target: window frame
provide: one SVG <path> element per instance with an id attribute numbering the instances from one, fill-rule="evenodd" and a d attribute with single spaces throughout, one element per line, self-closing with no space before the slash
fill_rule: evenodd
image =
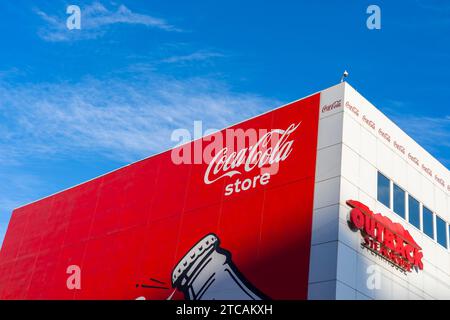
<path id="1" fill-rule="evenodd" d="M 436 237 L 435 226 L 436 226 L 435 221 L 435 213 L 430 209 L 424 205 L 422 203 L 422 232 L 431 239 L 435 241 L 436 241 Z M 431 236 L 427 233 L 425 231 L 425 218 L 424 220 L 425 214 L 425 208 L 431 214 L 432 228 L 433 235 Z"/>
<path id="2" fill-rule="evenodd" d="M 408 193 L 407 196 L 407 204 L 408 208 L 407 211 L 407 215 L 408 219 L 407 220 L 408 224 L 412 226 L 418 230 L 422 232 L 422 220 L 421 216 L 422 212 L 421 208 L 422 204 L 421 203 L 417 198 L 412 195 Z M 410 206 L 410 199 L 412 199 L 417 202 L 418 208 L 417 206 L 418 212 L 418 226 L 414 225 L 416 224 L 411 223 Z"/>
<path id="3" fill-rule="evenodd" d="M 391 179 L 390 179 L 380 171 L 377 170 L 377 201 L 383 205 L 391 210 L 392 210 L 393 202 L 393 193 L 392 195 L 393 189 L 393 184 Z M 384 177 L 388 182 L 388 199 L 387 204 L 381 201 L 380 198 L 380 190 L 379 185 L 380 179 L 380 175 Z"/>
<path id="4" fill-rule="evenodd" d="M 407 212 L 406 201 L 407 193 L 405 190 L 395 183 L 392 183 L 392 210 L 396 215 L 405 220 L 407 220 Z M 396 187 L 403 192 L 403 207 L 404 213 L 403 211 L 403 216 L 395 210 L 396 203 L 395 198 L 396 198 L 395 195 Z"/>
<path id="5" fill-rule="evenodd" d="M 443 247 L 443 248 L 448 249 L 448 225 L 445 219 L 444 219 L 435 213 L 436 227 L 435 225 L 436 233 L 436 242 Z M 445 244 L 443 245 L 439 242 L 438 231 L 438 219 L 443 222 L 444 228 L 444 240 Z"/>

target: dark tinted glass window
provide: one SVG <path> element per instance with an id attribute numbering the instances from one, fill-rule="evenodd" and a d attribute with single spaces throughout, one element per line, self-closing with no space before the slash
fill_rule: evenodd
<path id="1" fill-rule="evenodd" d="M 424 207 L 423 208 L 423 232 L 429 236 L 434 239 L 433 219 L 433 213 L 428 208 Z"/>
<path id="2" fill-rule="evenodd" d="M 405 193 L 403 189 L 394 184 L 394 212 L 396 213 L 400 216 L 404 218 L 405 218 Z"/>
<path id="3" fill-rule="evenodd" d="M 378 172 L 378 183 L 377 198 L 379 202 L 383 203 L 386 207 L 390 208 L 390 181 L 382 174 Z"/>
<path id="4" fill-rule="evenodd" d="M 411 196 L 409 196 L 409 222 L 417 228 L 420 229 L 420 214 L 419 203 L 416 199 Z"/>
<path id="5" fill-rule="evenodd" d="M 437 238 L 437 242 L 444 247 L 447 247 L 447 239 L 446 228 L 447 230 L 446 224 L 444 220 L 437 216 L 436 217 L 436 224 Z"/>

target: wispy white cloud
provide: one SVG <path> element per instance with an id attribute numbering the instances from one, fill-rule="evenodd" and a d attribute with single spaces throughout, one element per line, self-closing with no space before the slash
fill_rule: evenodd
<path id="1" fill-rule="evenodd" d="M 438 26 L 446 30 L 450 25 L 450 0 L 416 0 L 419 7 L 423 12 L 424 16 L 429 16 L 433 19 L 428 19 L 428 24 L 421 23 L 415 25 L 421 28 L 428 26 L 434 27 Z"/>
<path id="2" fill-rule="evenodd" d="M 0 248 L 2 243 L 10 218 L 13 209 L 32 200 L 32 197 L 37 195 L 36 191 L 42 183 L 38 178 L 32 175 L 3 172 L 0 172 L 0 181 L 5 182 L 0 185 Z"/>
<path id="3" fill-rule="evenodd" d="M 177 79 L 148 73 L 126 80 L 115 78 L 103 80 L 87 79 L 77 83 L 39 84 L 13 86 L 0 82 L 0 116 L 5 119 L 0 126 L 0 130 L 6 133 L 0 140 L 0 149 L 9 161 L 19 161 L 24 157 L 81 157 L 99 154 L 124 161 L 132 161 L 173 146 L 170 136 L 172 131 L 177 128 L 186 128 L 192 130 L 193 120 L 203 120 L 205 125 L 211 128 L 221 128 L 240 120 L 247 118 L 275 105 L 276 101 L 256 95 L 234 92 L 220 82 L 206 78 Z"/>
<path id="4" fill-rule="evenodd" d="M 450 116 L 440 117 L 432 117 L 412 115 L 394 115 L 393 117 L 394 121 L 412 137 L 437 157 L 448 169 L 450 166 Z"/>
<path id="5" fill-rule="evenodd" d="M 146 68 L 139 74 L 140 67 L 133 69 L 134 76 L 121 77 L 117 74 L 111 78 L 101 80 L 88 78 L 76 83 L 11 84 L 0 79 L 0 164 L 0 181 L 7 182 L 0 185 L 0 244 L 12 209 L 39 197 L 48 189 L 31 175 L 8 173 L 11 167 L 20 172 L 36 160 L 70 159 L 75 160 L 109 158 L 115 161 L 132 162 L 173 146 L 177 143 L 169 140 L 173 129 L 186 128 L 192 132 L 194 120 L 203 120 L 205 130 L 211 128 L 221 128 L 259 113 L 276 105 L 275 100 L 252 94 L 235 92 L 221 82 L 207 78 L 176 79 L 151 73 Z"/>
<path id="6" fill-rule="evenodd" d="M 5 237 L 8 224 L 7 222 L 0 222 L 0 249 L 1 249 L 4 238 Z"/>
<path id="7" fill-rule="evenodd" d="M 416 0 L 416 3 L 421 7 L 425 9 L 428 9 L 440 12 L 450 12 L 450 1 L 448 0 Z"/>
<path id="8" fill-rule="evenodd" d="M 208 60 L 213 58 L 217 58 L 224 57 L 225 55 L 221 53 L 217 52 L 207 51 L 198 51 L 189 54 L 173 56 L 163 59 L 162 62 L 169 63 L 181 63 L 199 61 Z"/>
<path id="9" fill-rule="evenodd" d="M 34 10 L 47 24 L 38 30 L 38 35 L 46 41 L 53 42 L 79 40 L 94 39 L 104 35 L 108 26 L 119 24 L 141 25 L 147 27 L 154 28 L 166 31 L 180 31 L 182 30 L 168 23 L 165 19 L 159 18 L 144 14 L 134 12 L 122 4 L 117 6 L 114 10 L 110 10 L 99 2 L 94 2 L 90 5 L 81 7 L 81 30 L 68 30 L 66 26 L 66 20 L 69 15 L 52 15 L 38 9 Z"/>

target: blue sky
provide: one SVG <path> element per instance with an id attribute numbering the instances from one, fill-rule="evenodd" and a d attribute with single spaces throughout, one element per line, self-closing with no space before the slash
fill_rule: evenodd
<path id="1" fill-rule="evenodd" d="M 193 129 L 193 120 L 202 120 L 206 128 L 220 128 L 280 105 L 336 84 L 344 68 L 350 71 L 349 83 L 396 122 L 408 133 L 449 168 L 450 164 L 450 40 L 450 0 L 363 1 L 359 0 L 301 1 L 183 1 L 163 0 L 141 1 L 16 1 L 0 2 L 0 203 L 0 243 L 13 208 L 79 183 L 172 146 L 170 135 L 175 128 Z M 81 30 L 67 30 L 66 25 L 66 7 L 76 3 L 81 9 Z M 368 30 L 366 9 L 372 3 L 381 7 L 381 30 Z"/>

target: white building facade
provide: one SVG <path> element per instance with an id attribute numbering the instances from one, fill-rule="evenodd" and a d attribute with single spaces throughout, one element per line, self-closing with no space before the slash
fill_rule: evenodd
<path id="1" fill-rule="evenodd" d="M 449 246 L 450 198 L 450 171 L 432 156 L 347 83 L 342 83 L 321 92 L 320 112 L 311 251 L 308 292 L 308 299 L 450 299 L 450 253 Z M 422 249 L 423 257 L 423 271 L 416 267 L 410 272 L 401 269 L 387 259 L 363 246 L 363 233 L 354 229 L 349 221 L 351 207 L 347 204 L 347 200 L 356 200 L 370 208 L 374 213 L 378 213 L 403 226 Z"/>

